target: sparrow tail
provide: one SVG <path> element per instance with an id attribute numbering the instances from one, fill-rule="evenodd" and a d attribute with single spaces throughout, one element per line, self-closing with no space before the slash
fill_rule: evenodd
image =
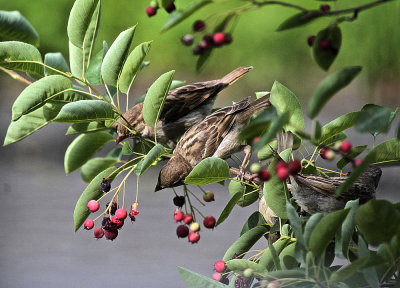
<path id="1" fill-rule="evenodd" d="M 240 67 L 234 70 L 228 74 L 221 78 L 221 82 L 226 84 L 229 85 L 233 84 L 235 82 L 248 72 L 254 68 L 251 66 L 249 67 Z"/>

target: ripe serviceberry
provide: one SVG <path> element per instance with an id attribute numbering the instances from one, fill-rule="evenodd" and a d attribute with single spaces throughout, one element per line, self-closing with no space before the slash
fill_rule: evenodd
<path id="1" fill-rule="evenodd" d="M 362 164 L 363 160 L 364 159 L 353 159 L 352 164 L 355 168 L 356 167 Z"/>
<path id="2" fill-rule="evenodd" d="M 114 229 L 115 231 L 115 224 L 110 221 L 112 220 L 108 217 L 104 217 L 102 221 L 102 226 L 104 230 L 112 230 Z"/>
<path id="3" fill-rule="evenodd" d="M 277 162 L 275 166 L 275 170 L 276 172 L 281 169 L 288 169 L 288 163 L 284 161 L 280 161 L 278 162 Z"/>
<path id="4" fill-rule="evenodd" d="M 189 224 L 193 222 L 193 216 L 190 214 L 186 214 L 183 219 L 183 221 L 184 223 L 189 225 Z"/>
<path id="5" fill-rule="evenodd" d="M 189 227 L 192 232 L 196 232 L 200 230 L 200 226 L 198 222 L 192 222 Z"/>
<path id="6" fill-rule="evenodd" d="M 227 276 L 222 276 L 221 280 L 219 281 L 222 283 L 226 285 L 229 285 L 229 278 L 225 277 Z"/>
<path id="7" fill-rule="evenodd" d="M 300 172 L 302 168 L 301 161 L 297 159 L 295 159 L 295 160 L 288 163 L 288 170 L 291 175 L 294 175 Z"/>
<path id="8" fill-rule="evenodd" d="M 126 209 L 121 208 L 117 209 L 115 213 L 115 217 L 118 219 L 123 220 L 127 218 L 127 211 L 125 210 Z"/>
<path id="9" fill-rule="evenodd" d="M 204 21 L 200 20 L 196 20 L 193 24 L 193 30 L 194 32 L 198 32 L 203 31 L 206 27 L 206 25 Z"/>
<path id="10" fill-rule="evenodd" d="M 194 46 L 192 51 L 194 55 L 199 55 L 203 54 L 205 50 L 198 45 L 196 45 Z"/>
<path id="11" fill-rule="evenodd" d="M 87 207 L 89 211 L 93 213 L 94 212 L 95 212 L 99 210 L 100 206 L 99 202 L 95 200 L 91 200 L 87 203 Z"/>
<path id="12" fill-rule="evenodd" d="M 231 43 L 232 43 L 233 39 L 231 34 L 227 33 L 225 33 L 225 39 L 224 44 L 227 45 Z"/>
<path id="13" fill-rule="evenodd" d="M 109 240 L 114 240 L 118 235 L 118 230 L 114 229 L 116 230 L 105 230 L 104 234 L 106 239 Z"/>
<path id="14" fill-rule="evenodd" d="M 214 272 L 212 276 L 212 279 L 216 281 L 220 281 L 222 277 L 222 275 L 220 273 L 216 272 Z"/>
<path id="15" fill-rule="evenodd" d="M 165 8 L 165 9 L 167 13 L 171 13 L 176 10 L 176 7 L 174 3 L 172 2 L 170 5 Z"/>
<path id="16" fill-rule="evenodd" d="M 203 200 L 206 202 L 210 202 L 215 201 L 214 194 L 212 191 L 206 191 L 203 195 Z"/>
<path id="17" fill-rule="evenodd" d="M 103 178 L 102 183 L 100 185 L 100 190 L 105 193 L 109 192 L 111 188 L 111 184 L 107 179 Z"/>
<path id="18" fill-rule="evenodd" d="M 213 34 L 208 34 L 210 33 L 206 34 L 205 34 L 202 39 L 204 40 L 211 45 L 213 45 Z"/>
<path id="19" fill-rule="evenodd" d="M 330 5 L 325 4 L 321 4 L 323 5 L 320 5 L 320 10 L 323 12 L 329 12 L 330 10 Z"/>
<path id="20" fill-rule="evenodd" d="M 135 216 L 136 216 L 134 212 L 136 211 L 134 210 L 130 210 L 129 217 L 132 223 L 133 222 L 136 220 Z"/>
<path id="21" fill-rule="evenodd" d="M 225 271 L 226 267 L 226 263 L 222 260 L 219 260 L 214 263 L 214 267 L 215 271 L 221 273 Z"/>
<path id="22" fill-rule="evenodd" d="M 110 209 L 109 211 L 111 215 L 114 215 L 116 211 L 118 208 L 118 206 L 116 202 L 114 200 L 111 204 L 111 205 L 109 209 Z M 107 202 L 106 207 L 109 207 L 110 203 L 108 203 Z"/>
<path id="23" fill-rule="evenodd" d="M 103 237 L 104 235 L 104 230 L 101 228 L 96 228 L 93 233 L 94 233 L 94 237 L 97 239 L 99 239 Z"/>
<path id="24" fill-rule="evenodd" d="M 124 224 L 124 220 L 119 219 L 115 216 L 114 215 L 111 219 L 111 222 L 114 223 L 116 228 L 118 229 L 122 228 L 122 227 Z"/>
<path id="25" fill-rule="evenodd" d="M 197 243 L 200 239 L 200 234 L 197 232 L 189 232 L 188 237 L 188 241 L 192 243 L 192 244 Z"/>
<path id="26" fill-rule="evenodd" d="M 321 158 L 325 159 L 326 160 L 332 160 L 334 159 L 336 155 L 335 152 L 330 149 L 326 147 L 325 147 L 320 150 L 320 154 Z"/>
<path id="27" fill-rule="evenodd" d="M 351 142 L 347 141 L 343 141 L 341 144 L 339 149 L 341 152 L 346 154 L 351 152 L 352 148 L 352 146 Z"/>
<path id="28" fill-rule="evenodd" d="M 215 227 L 216 221 L 215 217 L 211 216 L 208 216 L 204 218 L 203 223 L 204 226 L 209 229 L 213 229 Z"/>
<path id="29" fill-rule="evenodd" d="M 269 171 L 265 169 L 261 169 L 258 173 L 258 178 L 260 178 L 260 180 L 264 181 L 268 181 L 271 177 L 271 175 Z"/>
<path id="30" fill-rule="evenodd" d="M 182 36 L 181 41 L 184 45 L 189 46 L 193 44 L 194 38 L 191 34 L 187 34 L 187 35 Z"/>
<path id="31" fill-rule="evenodd" d="M 258 163 L 253 163 L 250 167 L 250 171 L 253 173 L 259 173 L 260 169 L 261 171 L 262 166 Z"/>
<path id="32" fill-rule="evenodd" d="M 157 11 L 157 8 L 156 7 L 148 6 L 145 11 L 146 11 L 146 13 L 148 17 L 152 17 L 152 16 L 156 15 Z"/>
<path id="33" fill-rule="evenodd" d="M 289 177 L 289 173 L 288 169 L 284 168 L 282 168 L 277 171 L 276 172 L 277 177 L 282 181 L 284 181 Z"/>
<path id="34" fill-rule="evenodd" d="M 308 46 L 312 47 L 315 41 L 316 37 L 315 35 L 312 35 L 307 38 L 307 42 Z"/>
<path id="35" fill-rule="evenodd" d="M 86 219 L 84 222 L 84 229 L 89 230 L 91 230 L 94 226 L 94 221 L 91 219 Z"/>
<path id="36" fill-rule="evenodd" d="M 173 199 L 173 201 L 174 205 L 178 207 L 182 207 L 185 203 L 185 197 L 183 196 L 175 196 Z"/>
<path id="37" fill-rule="evenodd" d="M 224 44 L 225 42 L 225 34 L 222 32 L 218 32 L 213 34 L 213 42 L 216 46 L 220 46 Z"/>
<path id="38" fill-rule="evenodd" d="M 184 216 L 184 212 L 183 212 L 178 209 L 177 208 L 174 212 L 174 216 L 173 216 L 175 221 L 177 222 L 181 222 L 183 220 Z"/>
<path id="39" fill-rule="evenodd" d="M 178 238 L 184 238 L 188 236 L 189 232 L 189 228 L 185 225 L 179 225 L 176 230 L 176 235 L 177 233 Z"/>
<path id="40" fill-rule="evenodd" d="M 319 47 L 324 50 L 328 50 L 331 49 L 331 43 L 329 39 L 321 39 L 319 43 Z"/>

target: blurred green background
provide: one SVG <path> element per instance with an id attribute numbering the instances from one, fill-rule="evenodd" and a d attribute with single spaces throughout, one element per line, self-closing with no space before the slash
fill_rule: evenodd
<path id="1" fill-rule="evenodd" d="M 172 69 L 177 70 L 176 78 L 190 81 L 213 79 L 241 65 L 254 66 L 255 70 L 237 85 L 234 92 L 230 92 L 232 101 L 257 91 L 269 90 L 274 80 L 279 80 L 295 92 L 304 103 L 316 85 L 328 73 L 323 71 L 313 62 L 310 49 L 306 43 L 307 37 L 326 27 L 332 19 L 320 19 L 306 26 L 280 32 L 274 32 L 279 24 L 297 11 L 289 8 L 278 6 L 266 6 L 246 12 L 240 18 L 233 33 L 233 44 L 215 50 L 205 67 L 198 76 L 195 69 L 196 58 L 192 54 L 191 48 L 183 46 L 180 41 L 181 36 L 191 32 L 192 23 L 198 19 L 217 19 L 211 16 L 223 12 L 228 8 L 243 5 L 245 1 L 216 1 L 165 33 L 159 33 L 169 15 L 161 8 L 155 17 L 149 18 L 144 11 L 150 1 L 126 0 L 113 1 L 107 0 L 103 2 L 100 30 L 97 43 L 99 49 L 104 38 L 110 45 L 120 31 L 138 23 L 138 27 L 135 38 L 135 45 L 144 41 L 154 40 L 149 57 L 152 65 L 140 76 L 142 87 L 137 87 L 139 96 L 159 74 Z M 342 48 L 330 71 L 334 71 L 345 66 L 361 65 L 364 69 L 357 82 L 357 93 L 351 97 L 363 97 L 362 102 L 372 102 L 389 105 L 399 103 L 395 94 L 399 87 L 400 55 L 400 4 L 398 0 L 362 12 L 356 21 L 341 24 L 343 35 Z M 68 58 L 66 26 L 69 13 L 74 1 L 70 0 L 37 0 L 33 1 L 19 0 L 8 1 L 0 0 L 0 10 L 19 10 L 34 26 L 39 32 L 41 39 L 40 49 L 42 53 L 60 51 Z M 357 6 L 371 1 L 328 1 L 333 9 L 338 9 Z M 301 1 L 301 5 L 316 9 L 323 1 Z M 177 9 L 187 6 L 190 1 L 185 0 L 176 0 Z M 228 103 L 226 98 L 217 104 Z"/>

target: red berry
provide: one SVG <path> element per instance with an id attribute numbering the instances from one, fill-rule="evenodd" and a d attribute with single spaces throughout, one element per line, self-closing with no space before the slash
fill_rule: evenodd
<path id="1" fill-rule="evenodd" d="M 188 237 L 188 241 L 192 243 L 193 245 L 193 243 L 197 243 L 200 239 L 200 234 L 197 232 L 189 232 Z"/>
<path id="2" fill-rule="evenodd" d="M 362 164 L 363 163 L 363 159 L 354 159 L 352 163 L 354 167 L 356 167 Z"/>
<path id="3" fill-rule="evenodd" d="M 347 141 L 343 141 L 341 144 L 339 149 L 341 152 L 346 154 L 351 152 L 352 148 L 352 146 L 351 142 Z"/>
<path id="4" fill-rule="evenodd" d="M 225 42 L 225 34 L 222 32 L 218 32 L 213 34 L 213 43 L 217 46 L 223 45 Z"/>
<path id="5" fill-rule="evenodd" d="M 206 191 L 203 195 L 203 200 L 206 202 L 210 202 L 215 201 L 214 194 L 212 191 Z"/>
<path id="6" fill-rule="evenodd" d="M 203 31 L 206 27 L 206 26 L 205 22 L 201 20 L 198 20 L 193 23 L 193 31 L 198 32 Z"/>
<path id="7" fill-rule="evenodd" d="M 300 172 L 302 168 L 301 161 L 297 159 L 288 163 L 288 170 L 291 175 L 294 175 Z"/>
<path id="8" fill-rule="evenodd" d="M 315 41 L 316 37 L 315 35 L 312 35 L 307 38 L 307 43 L 310 47 L 313 46 L 313 45 Z"/>
<path id="9" fill-rule="evenodd" d="M 325 159 L 326 160 L 333 160 L 335 157 L 335 152 L 330 149 L 326 147 L 320 150 L 320 154 L 321 158 Z"/>
<path id="10" fill-rule="evenodd" d="M 115 213 L 115 217 L 118 219 L 123 220 L 127 218 L 127 211 L 125 210 L 126 209 L 121 208 L 117 209 Z"/>
<path id="11" fill-rule="evenodd" d="M 156 15 L 157 11 L 157 8 L 150 6 L 148 6 L 145 11 L 147 12 L 145 13 L 149 16 L 147 17 L 151 17 L 155 15 Z"/>
<path id="12" fill-rule="evenodd" d="M 276 172 L 281 169 L 288 169 L 288 163 L 284 161 L 280 161 L 278 162 L 277 162 L 275 166 L 275 170 Z"/>
<path id="13" fill-rule="evenodd" d="M 179 225 L 176 230 L 176 235 L 177 233 L 178 238 L 184 238 L 188 236 L 189 232 L 189 228 L 185 225 Z"/>
<path id="14" fill-rule="evenodd" d="M 91 219 L 86 219 L 84 222 L 84 229 L 89 230 L 91 230 L 94 226 L 94 221 Z"/>
<path id="15" fill-rule="evenodd" d="M 99 202 L 95 200 L 91 200 L 87 203 L 87 207 L 90 212 L 95 212 L 99 210 L 100 206 Z"/>
<path id="16" fill-rule="evenodd" d="M 188 214 L 184 216 L 183 221 L 185 224 L 189 224 L 193 222 L 193 216 L 189 214 Z"/>
<path id="17" fill-rule="evenodd" d="M 188 34 L 186 35 L 184 35 L 181 39 L 181 41 L 184 45 L 189 46 L 193 44 L 194 38 L 192 35 Z"/>
<path id="18" fill-rule="evenodd" d="M 330 11 L 330 5 L 325 4 L 321 4 L 323 5 L 320 5 L 320 9 L 322 12 L 326 12 Z"/>
<path id="19" fill-rule="evenodd" d="M 172 2 L 169 6 L 165 8 L 165 9 L 167 13 L 171 13 L 176 10 L 176 7 L 174 3 Z"/>
<path id="20" fill-rule="evenodd" d="M 114 223 L 116 228 L 118 229 L 122 228 L 122 227 L 124 224 L 124 220 L 122 220 L 118 218 L 115 216 L 114 215 L 111 219 L 111 222 Z"/>
<path id="21" fill-rule="evenodd" d="M 271 177 L 271 176 L 270 172 L 265 169 L 261 169 L 258 173 L 258 178 L 260 178 L 260 180 L 264 181 L 268 181 Z"/>
<path id="22" fill-rule="evenodd" d="M 212 276 L 212 279 L 218 281 L 220 281 L 222 277 L 222 275 L 220 273 L 216 272 L 214 272 Z"/>
<path id="23" fill-rule="evenodd" d="M 321 39 L 319 43 L 320 48 L 324 50 L 328 50 L 331 49 L 331 43 L 329 39 Z"/>
<path id="24" fill-rule="evenodd" d="M 98 239 L 102 238 L 104 235 L 104 230 L 101 228 L 96 228 L 94 231 L 94 237 Z"/>
<path id="25" fill-rule="evenodd" d="M 133 222 L 136 220 L 135 217 L 137 214 L 134 212 L 138 212 L 134 210 L 131 210 L 129 214 L 129 218 L 130 218 L 132 223 Z"/>
<path id="26" fill-rule="evenodd" d="M 214 263 L 214 267 L 215 271 L 221 273 L 225 271 L 226 267 L 226 263 L 222 260 L 219 260 Z"/>
<path id="27" fill-rule="evenodd" d="M 289 176 L 289 172 L 286 168 L 282 168 L 277 171 L 276 172 L 278 178 L 283 181 L 287 179 Z"/>
<path id="28" fill-rule="evenodd" d="M 118 230 L 114 229 L 115 230 L 105 230 L 104 234 L 106 239 L 109 240 L 114 240 L 118 235 Z"/>
<path id="29" fill-rule="evenodd" d="M 209 229 L 213 229 L 214 228 L 216 223 L 216 219 L 212 216 L 208 216 L 204 218 L 203 223 L 204 226 Z"/>
<path id="30" fill-rule="evenodd" d="M 174 220 L 177 222 L 179 222 L 183 220 L 184 216 L 184 212 L 183 212 L 178 209 L 177 208 L 174 212 Z"/>
<path id="31" fill-rule="evenodd" d="M 261 140 L 261 137 L 255 137 L 252 139 L 252 143 L 255 143 Z"/>

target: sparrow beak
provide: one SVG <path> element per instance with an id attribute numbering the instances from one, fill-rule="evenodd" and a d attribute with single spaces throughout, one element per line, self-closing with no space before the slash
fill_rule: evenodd
<path id="1" fill-rule="evenodd" d="M 162 187 L 158 184 L 157 184 L 154 191 L 155 192 L 159 191 L 163 189 L 163 187 Z"/>

